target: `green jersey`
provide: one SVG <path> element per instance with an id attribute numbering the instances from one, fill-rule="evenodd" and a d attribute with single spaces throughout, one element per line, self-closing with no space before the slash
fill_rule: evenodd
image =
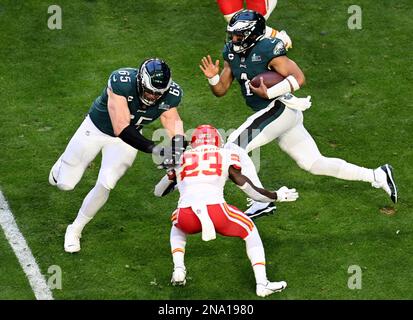
<path id="1" fill-rule="evenodd" d="M 96 98 L 89 111 L 89 115 L 92 121 L 96 126 L 100 130 L 108 135 L 115 136 L 107 107 L 108 99 L 107 88 L 111 89 L 116 94 L 126 98 L 131 116 L 130 124 L 136 126 L 139 131 L 143 126 L 152 122 L 159 118 L 162 113 L 174 107 L 177 107 L 181 101 L 183 92 L 179 85 L 172 81 L 169 91 L 162 96 L 153 106 L 148 107 L 142 103 L 139 98 L 137 86 L 137 76 L 138 70 L 133 68 L 122 68 L 115 71 L 110 75 L 107 85 L 99 97 Z"/>
<path id="2" fill-rule="evenodd" d="M 250 80 L 259 74 L 269 70 L 268 65 L 272 59 L 281 56 L 286 55 L 286 51 L 283 43 L 280 39 L 274 38 L 261 38 L 252 48 L 241 54 L 236 53 L 232 50 L 232 46 L 230 42 L 227 43 L 224 48 L 223 53 L 224 60 L 228 62 L 231 68 L 233 76 L 239 83 L 241 87 L 242 94 L 244 97 L 247 105 L 255 111 L 258 111 L 265 108 L 272 100 L 262 98 L 254 94 L 250 89 L 249 84 Z"/>

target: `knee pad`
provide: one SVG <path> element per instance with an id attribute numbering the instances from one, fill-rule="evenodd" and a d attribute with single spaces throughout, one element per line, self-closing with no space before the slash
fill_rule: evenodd
<path id="1" fill-rule="evenodd" d="M 116 185 L 118 179 L 114 179 L 114 178 L 107 174 L 103 174 L 102 177 L 100 175 L 97 182 L 99 183 L 105 188 L 109 190 L 113 190 Z"/>
<path id="2" fill-rule="evenodd" d="M 100 172 L 98 178 L 97 182 L 101 184 L 106 189 L 110 190 L 114 189 L 118 181 L 123 175 L 126 170 L 122 170 L 115 168 L 110 168 L 112 169 L 107 169 Z"/>

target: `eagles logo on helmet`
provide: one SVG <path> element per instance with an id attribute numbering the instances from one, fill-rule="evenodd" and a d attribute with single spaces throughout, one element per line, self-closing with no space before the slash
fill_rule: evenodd
<path id="1" fill-rule="evenodd" d="M 155 104 L 169 89 L 172 81 L 170 69 L 168 65 L 162 60 L 158 58 L 152 58 L 145 60 L 141 65 L 137 77 L 138 95 L 141 102 L 147 106 L 151 106 Z"/>
<path id="2" fill-rule="evenodd" d="M 261 14 L 256 12 L 252 10 L 242 10 L 235 14 L 231 19 L 227 27 L 228 39 L 232 45 L 233 51 L 237 53 L 241 53 L 252 47 L 258 41 L 264 36 L 266 27 L 265 20 Z"/>

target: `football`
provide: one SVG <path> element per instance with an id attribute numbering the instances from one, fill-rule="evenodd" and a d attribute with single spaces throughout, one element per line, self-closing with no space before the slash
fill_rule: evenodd
<path id="1" fill-rule="evenodd" d="M 268 87 L 271 87 L 285 79 L 284 78 L 284 77 L 278 73 L 274 71 L 267 71 L 260 74 L 259 74 L 252 79 L 250 83 L 255 87 L 259 87 L 260 83 L 260 77 L 263 77 L 264 84 Z"/>

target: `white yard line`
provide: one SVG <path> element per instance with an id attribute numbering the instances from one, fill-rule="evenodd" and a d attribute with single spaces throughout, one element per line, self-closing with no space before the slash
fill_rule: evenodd
<path id="1" fill-rule="evenodd" d="M 37 300 L 53 300 L 53 295 L 47 284 L 44 276 L 42 275 L 38 265 L 24 237 L 20 231 L 16 223 L 13 215 L 3 194 L 0 189 L 0 224 L 6 237 L 19 261 L 19 262 L 29 281 L 31 287 Z"/>

